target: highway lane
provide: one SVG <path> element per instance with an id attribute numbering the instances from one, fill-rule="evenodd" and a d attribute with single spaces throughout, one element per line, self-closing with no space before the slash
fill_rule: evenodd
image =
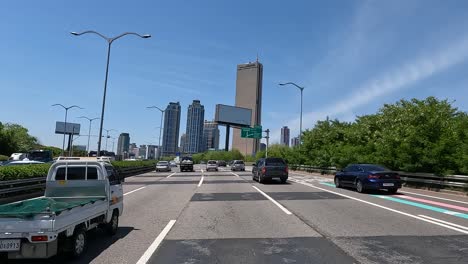
<path id="1" fill-rule="evenodd" d="M 197 172 L 171 173 L 149 173 L 128 178 L 124 186 L 125 197 L 124 201 L 125 209 L 120 221 L 121 228 L 115 238 L 106 237 L 101 231 L 90 234 L 91 241 L 87 255 L 76 261 L 65 261 L 69 263 L 138 263 L 183 263 L 468 263 L 468 219 L 438 211 L 432 207 L 464 214 L 468 206 L 464 198 L 431 192 L 404 189 L 419 195 L 405 193 L 390 196 L 383 193 L 359 194 L 352 190 L 334 188 L 329 178 L 291 173 L 287 185 L 276 182 L 262 184 L 252 181 L 250 172 L 231 172 L 224 168 L 217 172 L 200 172 L 204 167 L 196 166 Z M 63 258 L 56 258 L 49 261 L 37 261 L 33 263 L 64 263 Z M 391 197 L 398 200 L 389 200 L 381 197 Z M 399 200 L 417 203 L 403 203 Z"/>

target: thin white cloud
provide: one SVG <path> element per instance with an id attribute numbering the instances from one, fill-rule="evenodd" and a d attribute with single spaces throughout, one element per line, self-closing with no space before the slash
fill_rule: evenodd
<path id="1" fill-rule="evenodd" d="M 327 116 L 334 117 L 342 115 L 348 115 L 354 109 L 364 105 L 376 99 L 398 91 L 430 77 L 468 59 L 468 36 L 463 39 L 436 52 L 432 52 L 428 55 L 413 60 L 379 76 L 371 79 L 360 86 L 347 98 L 340 100 L 326 108 L 313 112 L 305 113 L 303 119 L 303 129 L 312 127 L 317 120 L 324 120 Z M 299 117 L 288 123 L 293 135 L 299 133 Z M 271 137 L 279 137 L 280 131 L 275 130 Z"/>

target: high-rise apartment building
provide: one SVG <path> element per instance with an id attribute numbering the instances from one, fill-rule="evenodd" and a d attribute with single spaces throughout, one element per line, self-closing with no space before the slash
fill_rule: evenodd
<path id="1" fill-rule="evenodd" d="M 261 125 L 262 88 L 263 70 L 263 65 L 257 61 L 256 62 L 237 65 L 236 94 L 235 106 L 252 109 L 252 116 L 250 126 L 253 127 L 257 125 Z M 233 139 L 232 148 L 238 150 L 247 155 L 254 155 L 259 149 L 260 139 L 241 138 L 240 129 L 233 129 Z"/>
<path id="2" fill-rule="evenodd" d="M 186 135 L 186 140 L 184 149 L 186 153 L 198 153 L 204 151 L 203 142 L 203 135 L 204 113 L 204 107 L 199 100 L 193 100 L 192 104 L 188 108 L 187 118 Z"/>
<path id="3" fill-rule="evenodd" d="M 281 129 L 281 133 L 280 144 L 285 146 L 289 146 L 290 136 L 290 130 L 287 126 L 283 126 Z"/>
<path id="4" fill-rule="evenodd" d="M 205 120 L 204 122 L 203 135 L 203 142 L 204 150 L 219 150 L 219 143 L 220 131 L 217 123 L 213 121 L 209 121 Z"/>
<path id="5" fill-rule="evenodd" d="M 165 156 L 175 155 L 177 153 L 179 140 L 180 121 L 181 115 L 181 107 L 179 102 L 175 103 L 174 102 L 170 102 L 166 109 L 164 113 L 163 141 L 162 148 L 162 155 Z"/>
<path id="6" fill-rule="evenodd" d="M 118 156 L 122 156 L 124 158 L 124 154 L 129 152 L 129 150 L 130 138 L 129 133 L 121 133 L 119 136 L 118 140 L 117 153 Z"/>
<path id="7" fill-rule="evenodd" d="M 186 135 L 187 134 L 183 133 L 180 139 L 180 152 L 182 153 L 186 153 L 185 149 L 186 139 Z"/>
<path id="8" fill-rule="evenodd" d="M 291 139 L 291 147 L 298 146 L 299 144 L 299 138 L 297 137 L 295 137 Z"/>

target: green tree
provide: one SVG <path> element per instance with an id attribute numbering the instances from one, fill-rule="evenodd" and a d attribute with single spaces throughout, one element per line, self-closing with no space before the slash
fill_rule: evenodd
<path id="1" fill-rule="evenodd" d="M 6 155 L 8 156 L 15 152 L 26 152 L 34 148 L 34 146 L 38 144 L 38 139 L 28 134 L 28 130 L 20 125 L 8 123 L 3 125 L 0 121 L 0 154 Z"/>

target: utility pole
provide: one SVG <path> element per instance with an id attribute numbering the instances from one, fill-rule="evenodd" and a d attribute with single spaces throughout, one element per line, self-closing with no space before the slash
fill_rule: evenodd
<path id="1" fill-rule="evenodd" d="M 266 151 L 265 158 L 268 158 L 268 154 L 269 140 L 270 137 L 269 136 L 270 130 L 268 129 L 264 131 L 266 134 L 266 136 L 264 137 L 266 140 Z"/>

